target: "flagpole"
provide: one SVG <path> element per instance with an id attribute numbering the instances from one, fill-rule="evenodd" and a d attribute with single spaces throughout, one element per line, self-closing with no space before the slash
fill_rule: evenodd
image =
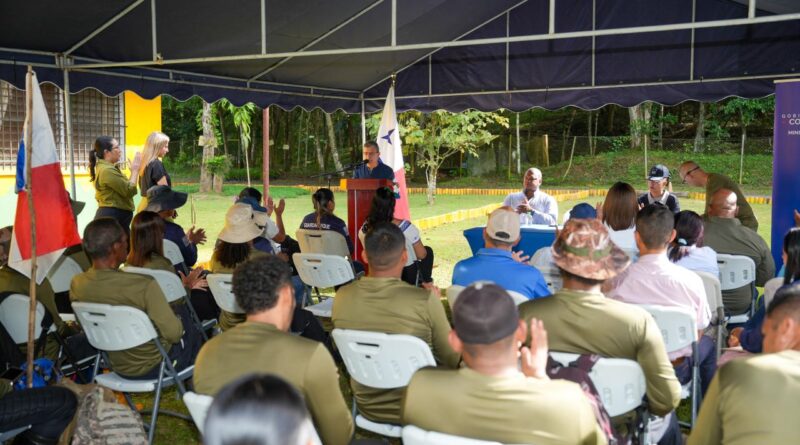
<path id="1" fill-rule="evenodd" d="M 37 304 L 36 295 L 37 262 L 36 243 L 36 218 L 32 193 L 32 148 L 33 142 L 32 137 L 33 101 L 33 73 L 32 66 L 28 65 L 26 84 L 26 137 L 25 150 L 26 172 L 25 191 L 27 195 L 28 207 L 31 224 L 31 269 L 29 289 L 30 305 L 28 317 L 27 362 L 27 387 L 32 389 L 33 379 L 33 373 L 35 322 L 35 316 Z"/>

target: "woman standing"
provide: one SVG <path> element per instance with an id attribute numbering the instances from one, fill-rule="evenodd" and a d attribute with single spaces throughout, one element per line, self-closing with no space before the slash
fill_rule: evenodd
<path id="1" fill-rule="evenodd" d="M 143 198 L 137 208 L 137 212 L 145 209 L 147 205 L 147 191 L 152 187 L 156 185 L 166 185 L 171 187 L 171 179 L 161 160 L 169 151 L 169 137 L 163 133 L 154 130 L 147 138 L 142 152 L 142 161 L 138 170 L 140 194 Z"/>
<path id="2" fill-rule="evenodd" d="M 670 178 L 670 173 L 667 167 L 661 164 L 656 164 L 650 170 L 648 176 L 648 192 L 639 196 L 638 203 L 643 207 L 652 203 L 659 202 L 668 207 L 676 215 L 680 210 L 680 206 L 677 197 L 671 193 Z"/>
<path id="3" fill-rule="evenodd" d="M 94 184 L 96 192 L 95 196 L 98 206 L 95 218 L 104 217 L 110 217 L 118 221 L 129 236 L 134 207 L 133 198 L 137 191 L 137 182 L 141 160 L 141 154 L 137 152 L 131 165 L 131 178 L 126 178 L 116 165 L 121 159 L 122 151 L 117 140 L 109 136 L 101 136 L 96 139 L 94 147 L 89 156 L 89 168 L 91 180 Z"/>

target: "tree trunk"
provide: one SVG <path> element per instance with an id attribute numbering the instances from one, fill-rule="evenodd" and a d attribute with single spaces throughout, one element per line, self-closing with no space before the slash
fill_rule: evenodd
<path id="1" fill-rule="evenodd" d="M 339 156 L 336 138 L 332 119 L 331 114 L 324 112 L 328 135 L 328 143 L 330 147 L 331 156 L 333 160 L 334 164 L 336 170 L 342 170 L 342 165 L 340 161 Z"/>
<path id="2" fill-rule="evenodd" d="M 251 187 L 251 180 L 250 175 L 249 164 L 248 147 L 244 144 L 245 136 L 242 129 L 240 129 L 240 139 L 242 147 L 242 151 L 244 155 L 245 166 L 247 185 L 249 187 Z"/>
<path id="3" fill-rule="evenodd" d="M 215 193 L 220 194 L 222 193 L 224 178 L 222 175 L 214 175 L 213 178 L 213 189 Z"/>
<path id="4" fill-rule="evenodd" d="M 663 137 L 664 119 L 663 121 L 664 113 L 664 105 L 660 105 L 659 118 L 659 130 L 658 134 L 659 144 L 659 149 L 663 151 Z"/>
<path id="5" fill-rule="evenodd" d="M 569 122 L 565 131 L 563 134 L 561 152 L 561 162 L 566 161 L 566 150 L 567 142 L 570 136 L 572 126 L 577 110 L 576 108 L 573 108 L 570 117 Z"/>
<path id="6" fill-rule="evenodd" d="M 695 153 L 702 152 L 704 147 L 705 131 L 705 105 L 703 102 L 699 102 L 698 120 L 694 142 L 694 146 L 693 150 Z"/>
<path id="7" fill-rule="evenodd" d="M 593 132 L 592 127 L 593 112 L 588 110 L 587 126 L 587 130 L 588 140 L 590 155 L 594 156 L 593 136 Z"/>
<path id="8" fill-rule="evenodd" d="M 747 127 L 742 122 L 741 152 L 740 155 L 740 162 L 739 181 L 739 185 L 743 185 L 743 166 L 744 162 L 745 146 L 747 135 Z"/>
<path id="9" fill-rule="evenodd" d="M 613 134 L 614 121 L 614 117 L 617 106 L 613 105 L 610 106 L 610 107 L 608 123 L 608 129 L 607 131 L 609 135 Z"/>
<path id="10" fill-rule="evenodd" d="M 228 153 L 227 135 L 226 133 L 224 123 L 224 116 L 222 108 L 218 103 L 217 110 L 217 114 L 220 126 L 221 133 L 224 153 L 227 157 Z"/>
<path id="11" fill-rule="evenodd" d="M 636 105 L 628 108 L 629 114 L 630 147 L 630 148 L 637 151 L 643 144 L 641 132 L 641 119 L 642 121 L 641 105 Z"/>
<path id="12" fill-rule="evenodd" d="M 319 172 L 325 171 L 324 157 L 320 143 L 319 130 L 320 125 L 319 118 L 315 116 L 314 119 L 314 145 L 318 164 L 319 168 Z"/>
<path id="13" fill-rule="evenodd" d="M 216 141 L 211 121 L 211 106 L 207 102 L 203 101 L 202 110 L 202 126 L 203 130 L 202 139 L 202 145 L 203 147 L 201 169 L 200 188 L 200 193 L 209 193 L 212 189 L 212 174 L 207 170 L 206 166 L 209 159 L 214 156 Z"/>
<path id="14" fill-rule="evenodd" d="M 429 206 L 435 204 L 435 199 L 437 183 L 438 167 L 430 167 L 430 166 L 426 168 L 427 196 L 427 202 Z"/>

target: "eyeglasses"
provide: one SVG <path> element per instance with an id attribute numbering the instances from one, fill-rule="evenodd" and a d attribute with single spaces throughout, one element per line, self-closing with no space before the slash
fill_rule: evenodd
<path id="1" fill-rule="evenodd" d="M 683 184 L 686 184 L 686 178 L 690 176 L 692 173 L 693 172 L 701 168 L 698 165 L 690 170 L 683 176 L 682 181 Z"/>

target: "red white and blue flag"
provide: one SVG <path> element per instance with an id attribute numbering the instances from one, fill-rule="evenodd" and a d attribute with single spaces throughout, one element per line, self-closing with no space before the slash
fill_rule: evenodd
<path id="1" fill-rule="evenodd" d="M 34 229 L 29 211 L 27 189 L 32 190 L 33 204 L 36 220 L 37 284 L 42 282 L 52 266 L 59 258 L 65 248 L 81 242 L 64 185 L 60 164 L 57 157 L 55 142 L 44 102 L 35 73 L 30 72 L 27 95 L 32 95 L 32 110 L 27 110 L 26 124 L 18 152 L 16 185 L 18 196 L 14 226 L 8 265 L 31 278 L 32 239 L 31 235 Z M 27 179 L 25 174 L 28 161 L 31 165 L 30 185 L 26 183 Z M 32 141 L 27 140 L 27 125 L 32 127 Z M 26 158 L 26 147 L 32 146 L 31 160 Z"/>
<path id="2" fill-rule="evenodd" d="M 381 160 L 393 170 L 395 175 L 395 182 L 399 190 L 399 197 L 396 202 L 394 218 L 410 220 L 410 214 L 405 176 L 405 166 L 403 158 L 401 141 L 395 105 L 394 86 L 389 89 L 384 107 L 378 133 L 377 143 L 381 154 Z"/>

